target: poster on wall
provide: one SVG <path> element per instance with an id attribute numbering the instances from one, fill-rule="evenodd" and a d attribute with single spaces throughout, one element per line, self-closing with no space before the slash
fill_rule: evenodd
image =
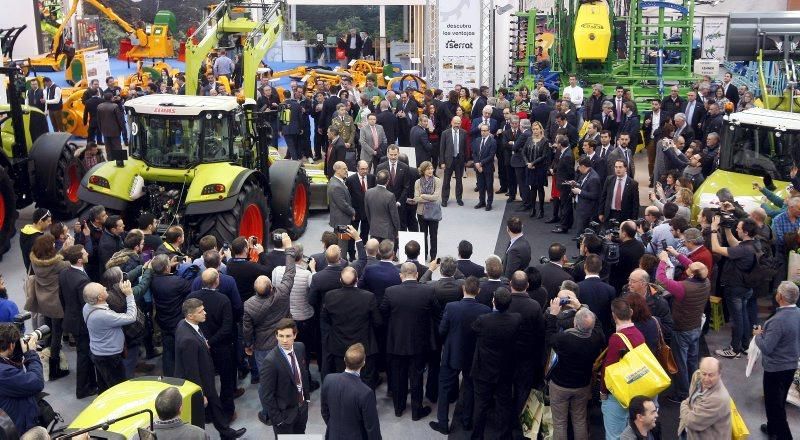
<path id="1" fill-rule="evenodd" d="M 703 18 L 695 16 L 693 19 L 693 40 L 697 41 L 701 41 L 702 37 L 703 22 Z"/>
<path id="2" fill-rule="evenodd" d="M 480 10 L 480 0 L 455 1 L 441 2 L 439 8 L 439 49 L 438 53 L 439 71 L 439 87 L 446 90 L 451 90 L 457 83 L 469 88 L 478 87 L 480 83 L 480 68 L 479 64 L 480 44 L 480 14 L 474 12 Z"/>
<path id="3" fill-rule="evenodd" d="M 705 59 L 716 59 L 721 61 L 725 58 L 726 50 L 727 17 L 705 17 L 703 21 L 702 56 Z"/>
<path id="4" fill-rule="evenodd" d="M 104 84 L 107 77 L 111 75 L 108 51 L 104 49 L 102 50 L 97 50 L 84 52 L 85 65 L 87 82 L 91 83 L 92 80 L 97 79 L 102 84 Z"/>

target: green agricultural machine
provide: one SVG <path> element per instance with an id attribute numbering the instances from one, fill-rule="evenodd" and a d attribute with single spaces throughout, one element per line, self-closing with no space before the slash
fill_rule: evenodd
<path id="1" fill-rule="evenodd" d="M 261 243 L 267 238 L 270 228 L 285 228 L 294 239 L 306 230 L 309 205 L 309 180 L 299 161 L 277 159 L 269 146 L 273 135 L 269 124 L 257 110 L 255 100 L 222 96 L 204 97 L 177 95 L 148 95 L 125 102 L 130 136 L 129 157 L 124 153 L 90 169 L 81 183 L 78 195 L 81 200 L 90 204 L 99 204 L 130 219 L 138 218 L 141 212 L 153 213 L 163 228 L 172 225 L 183 225 L 190 246 L 206 235 L 215 235 L 220 243 L 230 242 L 238 236 L 256 236 Z"/>

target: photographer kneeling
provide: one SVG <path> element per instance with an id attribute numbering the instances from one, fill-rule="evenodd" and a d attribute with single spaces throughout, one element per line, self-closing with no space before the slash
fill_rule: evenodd
<path id="1" fill-rule="evenodd" d="M 44 387 L 43 367 L 38 354 L 35 350 L 39 337 L 35 331 L 26 341 L 21 339 L 20 331 L 15 324 L 2 323 L 0 327 L 0 409 L 6 412 L 13 421 L 20 436 L 31 428 L 38 425 L 39 412 L 38 405 L 38 395 Z"/>

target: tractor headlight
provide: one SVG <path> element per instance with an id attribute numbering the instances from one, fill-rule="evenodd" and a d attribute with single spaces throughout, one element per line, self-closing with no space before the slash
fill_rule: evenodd
<path id="1" fill-rule="evenodd" d="M 110 189 L 110 185 L 109 180 L 105 178 L 97 175 L 93 175 L 89 178 L 88 182 L 93 185 L 99 186 L 108 189 Z"/>
<path id="2" fill-rule="evenodd" d="M 201 195 L 208 195 L 225 193 L 226 189 L 225 185 L 221 184 L 210 184 L 205 186 L 204 186 L 201 192 Z"/>

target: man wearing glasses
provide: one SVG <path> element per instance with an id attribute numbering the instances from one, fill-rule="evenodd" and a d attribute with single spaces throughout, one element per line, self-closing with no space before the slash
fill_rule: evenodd
<path id="1" fill-rule="evenodd" d="M 493 188 L 494 178 L 494 161 L 496 150 L 496 142 L 490 131 L 490 126 L 487 124 L 480 124 L 480 137 L 473 139 L 472 154 L 476 175 L 477 185 L 479 193 L 479 202 L 474 209 L 486 208 L 484 209 L 491 212 L 494 192 Z"/>

